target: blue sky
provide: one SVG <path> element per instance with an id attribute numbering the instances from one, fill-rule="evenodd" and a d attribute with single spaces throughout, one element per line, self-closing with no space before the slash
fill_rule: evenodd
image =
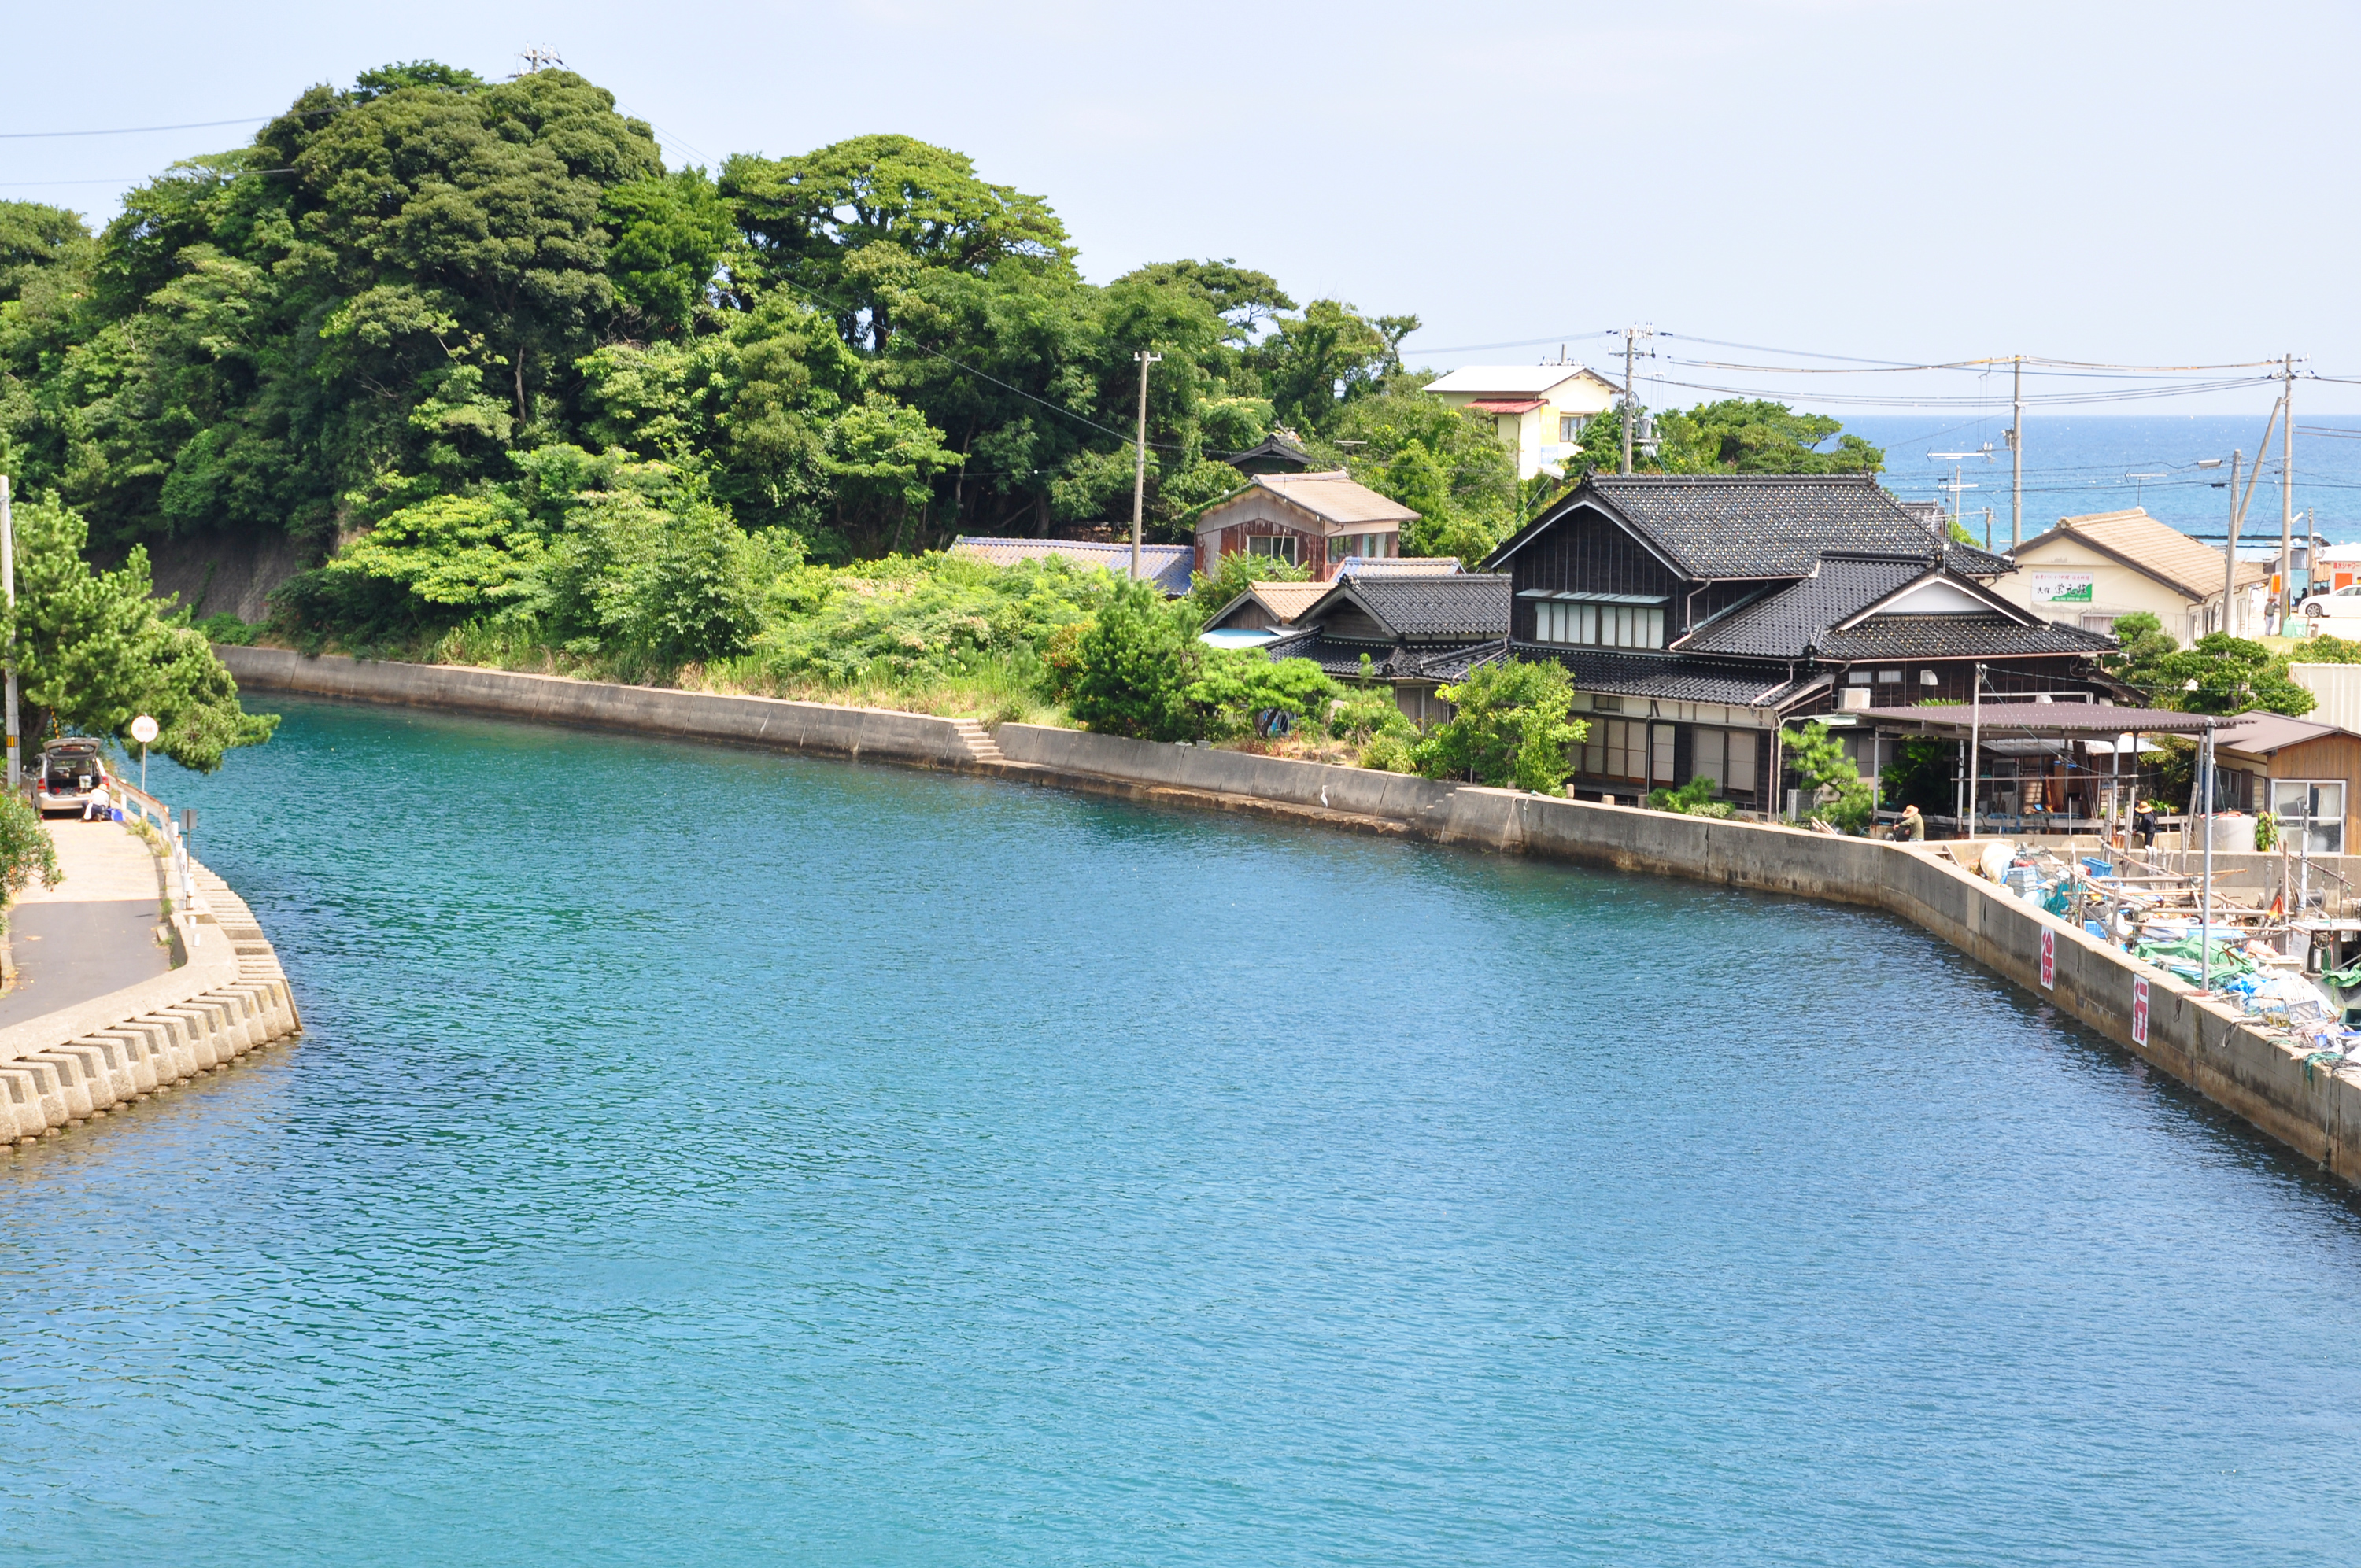
<path id="1" fill-rule="evenodd" d="M 2340 76 L 2361 53 L 2361 6 L 1682 2 L 1505 8 L 1324 4 L 1118 7 L 1038 3 L 708 4 L 697 7 L 422 0 L 395 8 L 269 5 L 42 7 L 15 16 L 0 132 L 69 130 L 267 115 L 309 83 L 422 55 L 505 75 L 527 43 L 547 44 L 662 129 L 669 159 L 707 162 L 737 149 L 785 154 L 864 131 L 898 130 L 961 148 L 988 177 L 1050 198 L 1097 279 L 1176 255 L 1226 256 L 1275 272 L 1290 291 L 1424 318 L 1411 355 L 1434 365 L 1606 354 L 1597 330 L 1642 321 L 1686 335 L 1686 356 L 1774 363 L 1696 339 L 1909 361 L 2020 353 L 2117 364 L 2225 363 L 2296 351 L 2323 374 L 2361 378 L 2361 320 L 2339 270 L 2360 237 L 2349 192 L 2354 120 Z M 0 140 L 0 195 L 67 203 L 104 220 L 126 180 L 243 138 L 245 126 L 120 137 Z M 1664 367 L 1688 385 L 1743 381 L 1843 413 L 1834 397 L 1990 392 L 1963 375 L 1786 378 Z M 2271 394 L 2257 386 L 2142 410 L 2260 413 Z M 2306 389 L 2307 415 L 2361 410 L 2361 385 Z"/>

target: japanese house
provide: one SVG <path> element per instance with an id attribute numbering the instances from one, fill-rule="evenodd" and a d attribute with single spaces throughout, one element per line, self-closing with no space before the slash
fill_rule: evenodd
<path id="1" fill-rule="evenodd" d="M 1462 680 L 1468 671 L 1506 652 L 1510 609 L 1510 578 L 1503 574 L 1382 574 L 1343 576 L 1298 617 L 1296 634 L 1267 644 L 1268 656 L 1312 658 L 1330 674 L 1349 680 L 1367 674 L 1392 686 L 1400 711 L 1422 725 L 1449 718 L 1449 707 L 1434 695 L 1438 687 Z"/>
<path id="2" fill-rule="evenodd" d="M 2138 610 L 2156 614 L 2164 630 L 2185 643 L 2223 628 L 2222 617 L 2227 563 L 2223 550 L 2191 538 L 2137 509 L 2061 518 L 2056 527 L 2027 540 L 2008 554 L 2020 569 L 1995 587 L 2002 596 L 2048 620 L 2093 631 L 2109 631 L 2120 616 Z M 2257 562 L 2238 563 L 2235 599 L 2241 633 L 2252 635 L 2263 627 L 2261 595 L 2273 572 Z"/>
<path id="3" fill-rule="evenodd" d="M 1760 810 L 1776 802 L 1776 729 L 1787 719 L 1932 700 L 1969 701 L 1980 674 L 1985 700 L 2047 694 L 2056 700 L 2114 701 L 2133 695 L 2097 666 L 2113 638 L 2053 623 L 1998 594 L 1990 584 L 2015 569 L 2008 559 L 1950 541 L 1865 476 L 1592 476 L 1499 548 L 1484 565 L 1511 578 L 1510 645 L 1516 657 L 1556 659 L 1574 675 L 1576 711 L 1591 724 L 1571 787 L 1581 795 L 1635 800 L 1653 787 L 1711 777 L 1721 797 Z"/>
<path id="4" fill-rule="evenodd" d="M 1353 480 L 1344 470 L 1252 474 L 1243 488 L 1201 510 L 1195 521 L 1195 571 L 1212 576 L 1223 555 L 1239 553 L 1277 557 L 1308 569 L 1313 581 L 1330 581 L 1346 557 L 1392 558 L 1400 556 L 1401 525 L 1418 520 L 1418 513 Z"/>

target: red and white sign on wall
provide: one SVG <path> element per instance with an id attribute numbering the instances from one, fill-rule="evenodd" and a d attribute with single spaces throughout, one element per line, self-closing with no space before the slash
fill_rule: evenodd
<path id="1" fill-rule="evenodd" d="M 2054 989 L 2056 968 L 2056 930 L 2045 927 L 2041 933 L 2039 977 L 2041 985 L 2046 989 Z"/>
<path id="2" fill-rule="evenodd" d="M 2146 977 L 2135 977 L 2133 990 L 2132 1024 L 2131 1031 L 2134 1044 L 2145 1047 L 2148 1042 L 2149 1022 L 2149 983 Z"/>

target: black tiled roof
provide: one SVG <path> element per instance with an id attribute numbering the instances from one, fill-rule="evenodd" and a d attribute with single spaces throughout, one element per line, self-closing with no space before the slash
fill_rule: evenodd
<path id="1" fill-rule="evenodd" d="M 1315 630 L 1262 645 L 1270 659 L 1311 658 L 1331 675 L 1346 678 L 1359 675 L 1361 660 L 1366 654 L 1376 676 L 1451 681 L 1463 678 L 1468 670 L 1499 656 L 1508 646 L 1505 637 L 1468 643 L 1444 646 L 1326 638 Z"/>
<path id="2" fill-rule="evenodd" d="M 1635 653 L 1517 643 L 1510 649 L 1516 658 L 1532 662 L 1553 659 L 1568 668 L 1579 691 L 1653 697 L 1669 700 L 1751 706 L 1769 701 L 1792 685 L 1785 665 L 1711 663 L 1675 654 Z"/>
<path id="3" fill-rule="evenodd" d="M 1336 592 L 1348 591 L 1396 636 L 1414 641 L 1505 638 L 1510 629 L 1510 578 L 1503 574 L 1383 575 L 1346 576 L 1338 580 Z M 1307 622 L 1319 622 L 1331 598 L 1324 598 L 1303 614 Z"/>
<path id="4" fill-rule="evenodd" d="M 1621 516 L 1692 580 L 1805 576 L 1823 554 L 1831 551 L 1912 555 L 1929 561 L 1939 553 L 1954 568 L 1973 576 L 1997 576 L 2015 569 L 2007 559 L 1949 542 L 1934 532 L 1870 476 L 1697 475 L 1664 476 L 1594 476 L 1496 552 L 1485 565 L 1498 566 L 1572 508 L 1593 501 Z"/>
<path id="5" fill-rule="evenodd" d="M 2114 638 L 2072 628 L 2048 624 L 2022 625 L 1997 612 L 1873 617 L 1847 631 L 1830 631 L 1819 640 L 1817 651 L 1823 660 L 1851 661 L 1892 659 L 2096 653 L 2114 649 Z"/>
<path id="6" fill-rule="evenodd" d="M 1824 639 L 1828 627 L 1868 608 L 1931 569 L 1926 560 L 1832 556 L 1820 560 L 1815 576 L 1742 605 L 1709 621 L 1679 642 L 1680 652 L 1696 654 L 1725 653 L 1785 659 L 1797 658 Z"/>
<path id="7" fill-rule="evenodd" d="M 1645 532 L 1695 579 L 1806 575 L 1827 550 L 1933 554 L 1939 543 L 1870 476 L 1615 476 L 1592 477 L 1587 488 Z"/>

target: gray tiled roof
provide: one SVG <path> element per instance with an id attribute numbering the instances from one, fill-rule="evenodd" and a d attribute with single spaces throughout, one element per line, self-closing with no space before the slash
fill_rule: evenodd
<path id="1" fill-rule="evenodd" d="M 1670 700 L 1751 706 L 1769 700 L 1792 685 L 1785 666 L 1713 663 L 1675 654 L 1631 653 L 1517 643 L 1510 650 L 1518 659 L 1532 662 L 1554 659 L 1570 670 L 1578 690 L 1612 695 L 1641 696 Z"/>
<path id="2" fill-rule="evenodd" d="M 1759 576 L 1803 576 L 1827 550 L 1933 554 L 1938 542 L 1869 476 L 1595 476 L 1587 487 L 1644 532 L 1695 579 Z"/>
<path id="3" fill-rule="evenodd" d="M 1793 659 L 1822 641 L 1828 627 L 1871 606 L 1930 570 L 1926 560 L 1830 556 L 1820 560 L 1815 576 L 1744 604 L 1707 623 L 1678 643 L 1683 653 L 1720 653 Z"/>
<path id="4" fill-rule="evenodd" d="M 1340 601 L 1347 591 L 1400 638 L 1421 641 L 1457 639 L 1471 641 L 1506 636 L 1510 628 L 1510 578 L 1506 575 L 1464 574 L 1419 576 L 1389 574 L 1339 577 L 1331 598 L 1302 613 L 1306 621 L 1319 621 L 1326 605 Z"/>
<path id="5" fill-rule="evenodd" d="M 1822 659 L 1847 661 L 1890 659 L 2004 656 L 2077 653 L 2092 654 L 2114 650 L 2113 637 L 2050 624 L 2022 625 L 1997 612 L 1874 617 L 1848 630 L 1828 632 L 1819 640 L 1817 652 Z"/>
<path id="6" fill-rule="evenodd" d="M 1270 659 L 1311 658 L 1331 675 L 1346 678 L 1357 676 L 1366 654 L 1376 675 L 1452 681 L 1463 678 L 1468 670 L 1500 655 L 1508 646 L 1505 637 L 1459 645 L 1439 647 L 1325 638 L 1315 630 L 1265 644 L 1263 650 Z"/>

